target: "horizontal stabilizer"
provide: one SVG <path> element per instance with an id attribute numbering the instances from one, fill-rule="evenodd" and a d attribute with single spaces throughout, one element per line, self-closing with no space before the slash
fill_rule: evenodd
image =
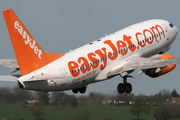
<path id="1" fill-rule="evenodd" d="M 17 76 L 9 75 L 0 75 L 0 81 L 12 81 L 17 82 L 18 78 Z"/>

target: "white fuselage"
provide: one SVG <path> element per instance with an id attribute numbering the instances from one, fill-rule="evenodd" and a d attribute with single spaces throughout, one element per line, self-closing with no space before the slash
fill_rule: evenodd
<path id="1" fill-rule="evenodd" d="M 74 89 L 86 86 L 91 83 L 97 82 L 108 79 L 107 75 L 110 71 L 114 69 L 128 59 L 133 56 L 148 57 L 152 56 L 158 53 L 167 49 L 171 44 L 174 40 L 176 36 L 178 31 L 175 26 L 171 27 L 170 26 L 168 21 L 155 19 L 156 20 L 151 20 L 139 23 L 128 27 L 99 39 L 88 44 L 78 48 L 65 54 L 64 56 L 33 72 L 23 76 L 18 79 L 19 82 L 24 85 L 24 89 L 35 90 L 51 91 L 66 90 Z M 38 75 L 42 76 L 47 75 L 57 76 L 60 78 L 53 79 L 49 79 L 41 81 L 30 81 L 33 77 Z"/>

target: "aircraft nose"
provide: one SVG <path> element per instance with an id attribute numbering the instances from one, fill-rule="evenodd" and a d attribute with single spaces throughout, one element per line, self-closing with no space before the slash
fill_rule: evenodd
<path id="1" fill-rule="evenodd" d="M 178 32 L 178 28 L 174 26 L 174 31 L 173 31 L 175 36 L 177 36 Z"/>
<path id="2" fill-rule="evenodd" d="M 169 25 L 173 30 L 174 35 L 176 36 L 178 33 L 178 28 L 171 23 Z"/>
<path id="3" fill-rule="evenodd" d="M 176 34 L 178 34 L 178 28 L 176 27 L 174 27 Z"/>

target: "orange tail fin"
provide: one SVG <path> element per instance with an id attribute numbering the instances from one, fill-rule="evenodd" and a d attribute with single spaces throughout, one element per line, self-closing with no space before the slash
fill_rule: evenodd
<path id="1" fill-rule="evenodd" d="M 12 43 L 16 56 L 20 69 L 22 75 L 28 74 L 29 73 L 42 67 L 59 58 L 63 56 L 65 54 L 58 54 L 48 53 L 44 52 L 32 36 L 19 19 L 16 15 L 11 8 L 9 8 L 3 11 L 4 16 L 7 26 Z"/>

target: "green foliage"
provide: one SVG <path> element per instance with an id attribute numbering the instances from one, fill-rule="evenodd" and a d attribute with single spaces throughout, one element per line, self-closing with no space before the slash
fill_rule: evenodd
<path id="1" fill-rule="evenodd" d="M 92 120 L 120 120 L 118 118 L 114 117 L 99 117 L 94 119 Z"/>
<path id="2" fill-rule="evenodd" d="M 155 118 L 159 120 L 163 120 L 176 119 L 176 118 L 180 119 L 180 105 L 176 104 L 170 104 L 166 105 L 168 104 L 164 104 L 158 107 L 154 110 L 154 114 Z"/>
<path id="3" fill-rule="evenodd" d="M 100 93 L 92 92 L 89 94 L 89 98 L 93 101 L 93 103 L 97 104 L 101 104 L 104 97 L 104 95 Z"/>
<path id="4" fill-rule="evenodd" d="M 137 118 L 131 114 L 129 110 L 131 108 L 128 106 L 120 106 L 102 105 L 86 105 L 80 106 L 80 105 L 75 109 L 70 106 L 65 106 L 67 107 L 60 106 L 54 107 L 54 105 L 50 105 L 44 106 L 43 104 L 42 109 L 46 114 L 45 114 L 40 117 L 45 119 L 43 120 L 73 120 L 79 116 L 77 115 L 83 111 L 88 111 L 91 116 L 91 120 L 115 120 L 131 120 Z M 0 104 L 0 117 L 2 118 L 6 118 L 9 120 L 11 119 L 11 113 L 12 111 L 13 118 L 14 120 L 18 120 L 22 118 L 25 120 L 31 120 L 35 118 L 35 117 L 29 109 L 21 107 L 23 106 L 19 104 Z M 146 120 L 154 118 L 153 117 L 153 115 L 142 115 L 141 118 L 142 119 Z M 30 104 L 29 107 L 31 107 Z"/>
<path id="5" fill-rule="evenodd" d="M 16 104 L 14 103 L 20 102 L 22 103 L 27 100 L 31 98 L 31 93 L 29 91 L 25 90 L 23 90 L 18 87 L 11 88 L 7 87 L 1 88 L 0 86 L 0 103 L 11 103 Z"/>
<path id="6" fill-rule="evenodd" d="M 148 105 L 153 106 L 158 106 L 165 103 L 167 100 L 168 99 L 172 98 L 171 97 L 170 91 L 168 90 L 164 90 L 166 89 L 162 90 L 157 94 L 155 94 L 155 95 L 148 98 L 147 97 L 147 101 L 151 104 Z"/>
<path id="7" fill-rule="evenodd" d="M 60 92 L 53 92 L 52 95 L 53 99 L 53 103 L 52 104 L 56 106 L 60 105 L 65 106 L 66 106 L 67 99 L 65 98 L 69 97 L 63 92 L 59 91 Z"/>
<path id="8" fill-rule="evenodd" d="M 39 91 L 38 94 L 40 100 L 46 107 L 49 103 L 49 93 L 47 92 L 43 92 Z"/>
<path id="9" fill-rule="evenodd" d="M 132 114 L 133 115 L 137 116 L 137 120 L 139 120 L 140 115 L 143 113 L 150 114 L 151 112 L 151 110 L 146 101 L 147 100 L 142 99 L 144 98 L 139 98 L 137 99 L 136 99 L 134 104 L 131 105 L 130 111 Z"/>
<path id="10" fill-rule="evenodd" d="M 135 97 L 134 94 L 129 94 L 123 93 L 125 94 L 119 94 L 118 92 L 116 99 L 120 101 L 124 101 L 125 102 L 124 105 L 129 105 L 129 102 Z"/>
<path id="11" fill-rule="evenodd" d="M 176 90 L 175 88 L 171 93 L 171 96 L 174 97 L 179 97 L 179 95 Z"/>
<path id="12" fill-rule="evenodd" d="M 34 117 L 35 117 L 35 120 L 43 120 L 42 116 L 46 115 L 45 114 L 44 107 L 42 104 L 38 103 L 33 106 L 29 108 L 29 109 Z"/>
<path id="13" fill-rule="evenodd" d="M 89 111 L 85 110 L 87 111 L 83 111 L 79 113 L 78 112 L 77 118 L 76 116 L 75 120 L 90 120 L 91 119 L 91 115 Z"/>
<path id="14" fill-rule="evenodd" d="M 70 103 L 72 108 L 76 108 L 77 106 L 78 101 L 76 97 L 73 95 L 70 97 Z"/>

